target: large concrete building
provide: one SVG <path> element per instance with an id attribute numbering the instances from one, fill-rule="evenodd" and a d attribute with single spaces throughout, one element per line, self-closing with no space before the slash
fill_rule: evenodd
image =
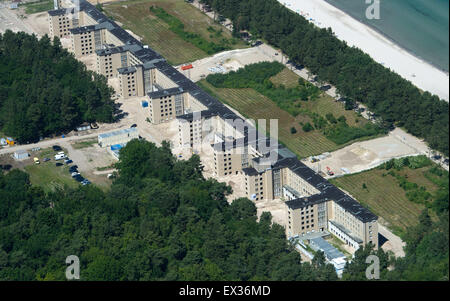
<path id="1" fill-rule="evenodd" d="M 286 235 L 290 237 L 328 230 L 346 243 L 356 248 L 362 244 L 371 243 L 378 245 L 377 217 L 356 201 L 299 161 L 293 153 L 273 139 L 258 131 L 253 124 L 242 119 L 219 101 L 205 92 L 168 63 L 163 57 L 134 38 L 114 22 L 109 20 L 90 3 L 81 0 L 76 21 L 69 21 L 67 27 L 57 27 L 54 23 L 64 19 L 69 10 L 65 10 L 63 15 L 59 10 L 49 12 L 49 19 L 52 24 L 54 35 L 63 35 L 68 31 L 73 42 L 72 47 L 76 56 L 88 55 L 94 52 L 97 57 L 97 72 L 109 78 L 117 76 L 120 80 L 120 93 L 123 98 L 138 96 L 144 97 L 148 102 L 148 117 L 152 124 L 174 121 L 178 123 L 178 146 L 193 149 L 206 145 L 211 148 L 214 158 L 214 176 L 223 177 L 239 174 L 244 177 L 246 196 L 253 201 L 280 199 L 285 201 L 286 225 Z"/>

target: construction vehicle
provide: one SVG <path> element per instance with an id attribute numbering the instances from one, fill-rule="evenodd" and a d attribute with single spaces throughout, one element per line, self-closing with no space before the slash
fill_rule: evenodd
<path id="1" fill-rule="evenodd" d="M 330 169 L 331 168 L 327 166 L 326 169 L 327 169 L 327 173 L 329 176 L 333 176 L 334 174 L 334 172 Z"/>
<path id="2" fill-rule="evenodd" d="M 6 143 L 11 146 L 15 145 L 15 142 L 13 138 L 9 137 L 6 138 Z"/>

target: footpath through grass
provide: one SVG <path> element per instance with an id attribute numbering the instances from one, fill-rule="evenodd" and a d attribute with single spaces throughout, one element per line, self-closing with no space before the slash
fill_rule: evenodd
<path id="1" fill-rule="evenodd" d="M 129 29 L 139 36 L 143 38 L 143 43 L 147 44 L 166 58 L 171 64 L 176 65 L 194 61 L 208 56 L 219 51 L 226 49 L 234 49 L 247 47 L 243 41 L 233 38 L 231 34 L 226 28 L 215 22 L 206 15 L 196 8 L 182 0 L 151 0 L 147 1 L 139 0 L 133 1 L 125 1 L 103 5 L 103 9 L 106 14 L 124 25 L 124 28 Z"/>

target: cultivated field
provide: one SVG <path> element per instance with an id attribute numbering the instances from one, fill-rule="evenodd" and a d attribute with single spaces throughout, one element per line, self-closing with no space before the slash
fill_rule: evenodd
<path id="1" fill-rule="evenodd" d="M 393 230 L 397 234 L 409 227 L 416 225 L 418 222 L 418 218 L 421 212 L 425 207 L 424 205 L 412 202 L 407 199 L 405 190 L 400 187 L 395 177 L 389 175 L 385 169 L 374 169 L 363 172 L 338 178 L 331 179 L 330 182 L 350 193 L 354 197 L 364 205 L 368 206 L 375 214 L 383 217 L 386 226 Z M 434 193 L 438 187 L 424 176 L 424 172 L 430 168 L 428 167 L 413 169 L 405 167 L 400 171 L 395 171 L 398 175 L 406 176 L 409 181 L 425 187 L 430 193 Z M 364 183 L 367 188 L 363 188 Z"/>
<path id="2" fill-rule="evenodd" d="M 311 121 L 308 116 L 299 116 L 295 118 L 285 111 L 281 109 L 271 100 L 252 89 L 218 89 L 209 84 L 205 81 L 200 81 L 201 86 L 212 92 L 220 100 L 229 105 L 238 111 L 243 115 L 256 121 L 259 119 L 266 119 L 268 128 L 270 119 L 278 119 L 279 133 L 278 133 L 280 142 L 284 144 L 295 153 L 301 157 L 306 157 L 313 155 L 320 154 L 327 151 L 331 151 L 340 148 L 335 143 L 329 140 L 321 133 L 317 131 L 307 132 L 303 132 L 299 125 L 299 121 Z M 297 127 L 297 134 L 290 134 L 290 127 Z"/>
<path id="3" fill-rule="evenodd" d="M 204 80 L 198 82 L 205 90 L 210 92 L 220 100 L 234 108 L 246 117 L 256 120 L 259 119 L 278 119 L 279 131 L 278 133 L 280 142 L 284 144 L 301 158 L 307 157 L 333 151 L 343 147 L 356 141 L 351 141 L 342 145 L 338 145 L 332 141 L 326 138 L 320 130 L 316 130 L 308 132 L 303 131 L 300 122 L 304 123 L 308 122 L 313 123 L 311 118 L 307 113 L 317 113 L 324 116 L 328 113 L 333 113 L 336 118 L 342 115 L 346 117 L 347 123 L 351 126 L 363 126 L 367 121 L 362 118 L 358 117 L 354 111 L 346 111 L 343 104 L 335 101 L 329 96 L 323 93 L 314 101 L 301 102 L 301 107 L 305 113 L 294 117 L 287 112 L 281 109 L 271 100 L 263 95 L 252 89 L 228 89 L 216 88 Z M 282 84 L 287 87 L 293 87 L 298 84 L 299 76 L 286 68 L 270 80 L 276 84 Z M 295 127 L 297 132 L 291 135 L 291 127 Z M 269 126 L 269 120 L 266 125 Z"/>
<path id="4" fill-rule="evenodd" d="M 123 1 L 104 5 L 103 8 L 107 15 L 111 16 L 117 21 L 123 24 L 125 28 L 131 30 L 143 39 L 143 43 L 147 44 L 166 58 L 171 64 L 176 65 L 194 61 L 209 56 L 206 52 L 186 41 L 170 30 L 168 24 L 150 12 L 150 7 L 154 6 L 162 8 L 168 13 L 183 22 L 185 31 L 201 35 L 208 42 L 220 43 L 224 39 L 232 39 L 231 34 L 225 28 L 218 24 L 213 22 L 210 18 L 191 5 L 181 0 L 154 0 L 146 1 L 138 0 L 136 1 Z M 236 40 L 236 44 L 232 45 L 233 49 L 246 47 L 242 41 Z M 208 27 L 212 27 L 216 32 L 222 30 L 220 36 L 208 31 Z"/>
<path id="5" fill-rule="evenodd" d="M 275 85 L 283 85 L 287 88 L 292 88 L 298 85 L 298 82 L 299 76 L 297 75 L 292 71 L 286 68 L 285 69 L 270 79 Z"/>

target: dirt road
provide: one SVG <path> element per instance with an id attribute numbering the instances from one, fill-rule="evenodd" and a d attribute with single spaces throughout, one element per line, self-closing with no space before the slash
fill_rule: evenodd
<path id="1" fill-rule="evenodd" d="M 18 32 L 22 31 L 31 34 L 34 32 L 32 28 L 27 24 L 23 22 L 20 18 L 14 11 L 9 9 L 4 3 L 0 3 L 0 32 L 3 33 L 8 29 L 12 30 L 14 32 Z"/>

